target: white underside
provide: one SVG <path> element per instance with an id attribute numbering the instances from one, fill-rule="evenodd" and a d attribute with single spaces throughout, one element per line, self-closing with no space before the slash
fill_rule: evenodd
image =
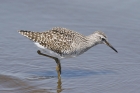
<path id="1" fill-rule="evenodd" d="M 70 58 L 75 56 L 69 56 L 71 55 L 63 57 L 53 51 L 50 50 L 46 48 L 39 44 L 40 43 L 35 42 L 34 44 L 38 47 L 41 52 L 41 53 L 49 55 L 55 57 L 59 59 Z"/>

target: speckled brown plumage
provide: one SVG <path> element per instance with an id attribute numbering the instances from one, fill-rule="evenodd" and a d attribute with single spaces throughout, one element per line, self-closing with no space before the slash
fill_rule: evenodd
<path id="1" fill-rule="evenodd" d="M 37 42 L 41 45 L 48 49 L 53 51 L 61 55 L 65 54 L 69 54 L 70 52 L 74 52 L 75 50 L 71 45 L 71 44 L 75 44 L 77 43 L 78 45 L 78 42 L 74 40 L 77 38 L 78 41 L 80 41 L 80 37 L 82 40 L 84 36 L 78 33 L 68 29 L 59 27 L 54 27 L 56 28 L 51 28 L 53 29 L 45 32 L 35 32 L 31 31 L 21 30 L 18 32 L 27 37 L 35 42 Z M 74 51 L 71 51 L 72 50 Z"/>

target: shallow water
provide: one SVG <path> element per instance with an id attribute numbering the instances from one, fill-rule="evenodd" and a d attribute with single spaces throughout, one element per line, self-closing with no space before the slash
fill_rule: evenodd
<path id="1" fill-rule="evenodd" d="M 140 30 L 140 10 L 139 12 L 140 4 L 140 0 L 126 0 L 122 1 L 118 0 L 108 0 L 104 1 L 92 0 L 76 0 L 67 1 L 63 0 L 59 1 L 44 0 L 40 1 L 36 0 L 25 0 L 23 1 L 15 0 L 13 1 L 1 1 L 0 6 L 0 71 L 0 93 L 88 93 L 139 93 L 140 91 L 140 51 L 139 53 L 140 47 L 140 38 L 139 40 L 140 33 L 139 28 Z M 118 51 L 120 53 L 116 53 L 111 49 L 105 45 L 100 45 L 96 46 L 77 58 L 63 60 L 61 61 L 62 67 L 62 71 L 61 80 L 57 80 L 57 74 L 55 70 L 56 63 L 51 59 L 38 55 L 36 46 L 29 40 L 19 34 L 17 31 L 21 29 L 35 31 L 43 31 L 48 30 L 55 26 L 65 27 L 83 34 L 88 35 L 92 33 L 96 30 L 101 30 L 107 35 L 110 42 Z"/>

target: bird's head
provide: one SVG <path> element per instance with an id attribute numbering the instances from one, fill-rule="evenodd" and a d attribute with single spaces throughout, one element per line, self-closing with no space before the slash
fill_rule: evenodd
<path id="1" fill-rule="evenodd" d="M 115 51 L 115 52 L 119 52 L 108 42 L 107 37 L 103 32 L 97 31 L 94 33 L 95 39 L 96 40 L 98 44 L 105 44 Z"/>

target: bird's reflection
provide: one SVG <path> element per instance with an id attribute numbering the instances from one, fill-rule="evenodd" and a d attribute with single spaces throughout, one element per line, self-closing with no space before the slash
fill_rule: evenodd
<path id="1" fill-rule="evenodd" d="M 58 78 L 57 87 L 57 93 L 61 93 L 62 91 L 62 85 L 61 78 Z"/>
<path id="2" fill-rule="evenodd" d="M 57 91 L 55 92 L 60 93 L 62 92 L 62 87 L 61 76 L 59 71 L 57 71 L 58 76 L 57 74 L 58 79 L 57 84 Z M 47 55 L 40 52 L 40 50 L 37 51 L 38 54 L 44 56 L 49 57 L 51 57 Z"/>

